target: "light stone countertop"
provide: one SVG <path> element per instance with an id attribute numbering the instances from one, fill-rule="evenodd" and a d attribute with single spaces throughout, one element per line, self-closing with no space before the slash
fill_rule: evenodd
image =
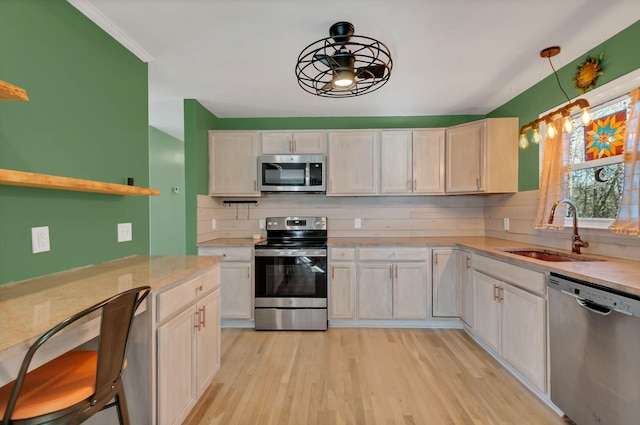
<path id="1" fill-rule="evenodd" d="M 526 248 L 544 249 L 571 254 L 569 250 L 563 250 L 513 241 L 483 237 L 457 237 L 365 237 L 360 238 L 352 237 L 346 237 L 340 238 L 328 237 L 328 247 L 372 247 L 395 246 L 455 246 L 497 259 L 509 262 L 543 272 L 554 272 L 632 294 L 640 297 L 640 261 L 635 261 L 595 255 L 584 253 L 582 257 L 596 259 L 600 261 L 552 262 L 543 261 L 504 252 L 503 249 Z M 256 241 L 249 238 L 228 238 L 224 239 L 216 239 L 200 243 L 199 246 L 239 246 L 252 247 Z"/>
<path id="2" fill-rule="evenodd" d="M 550 262 L 534 259 L 501 251 L 505 249 L 523 248 L 528 249 L 532 248 L 548 250 L 565 253 L 571 255 L 570 251 L 563 250 L 513 241 L 483 237 L 431 237 L 377 238 L 329 238 L 328 246 L 360 246 L 455 246 L 497 259 L 509 262 L 543 272 L 554 272 L 632 294 L 640 297 L 640 262 L 582 253 L 581 257 L 601 261 Z"/>
<path id="3" fill-rule="evenodd" d="M 42 334 L 66 318 L 118 293 L 131 288 L 149 285 L 153 291 L 183 280 L 205 273 L 218 264 L 222 257 L 214 256 L 132 256 L 95 265 L 61 272 L 6 285 L 0 286 L 0 362 L 4 359 L 26 350 Z"/>

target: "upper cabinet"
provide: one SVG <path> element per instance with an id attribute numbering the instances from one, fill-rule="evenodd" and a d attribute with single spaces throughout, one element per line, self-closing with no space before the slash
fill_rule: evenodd
<path id="1" fill-rule="evenodd" d="M 367 195 L 375 195 L 377 191 L 377 173 L 378 163 L 377 158 L 378 130 L 356 130 L 346 131 L 328 131 L 328 165 L 329 175 L 327 191 L 327 195 L 332 196 Z"/>
<path id="2" fill-rule="evenodd" d="M 446 193 L 450 194 L 463 193 L 499 193 L 518 192 L 518 153 L 517 149 L 518 125 L 518 118 L 495 118 L 482 120 L 460 125 L 446 129 Z"/>
<path id="3" fill-rule="evenodd" d="M 246 131 L 209 131 L 209 194 L 213 196 L 260 196 L 257 183 L 258 132 Z"/>
<path id="4" fill-rule="evenodd" d="M 326 151 L 325 131 L 299 131 L 295 132 L 285 131 L 265 131 L 261 133 L 261 154 L 266 154 L 270 155 L 277 154 L 324 154 Z"/>
<path id="5" fill-rule="evenodd" d="M 380 195 L 417 195 L 440 194 L 444 193 L 444 159 L 445 155 L 444 142 L 444 129 L 426 129 L 422 130 L 383 130 L 380 134 Z"/>

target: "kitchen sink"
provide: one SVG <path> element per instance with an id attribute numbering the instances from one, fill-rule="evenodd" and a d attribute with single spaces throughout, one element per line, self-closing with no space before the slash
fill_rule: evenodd
<path id="1" fill-rule="evenodd" d="M 602 260 L 583 256 L 579 254 L 571 254 L 548 250 L 540 249 L 504 249 L 501 251 L 513 254 L 544 261 L 553 262 L 568 262 L 591 261 L 604 261 Z"/>

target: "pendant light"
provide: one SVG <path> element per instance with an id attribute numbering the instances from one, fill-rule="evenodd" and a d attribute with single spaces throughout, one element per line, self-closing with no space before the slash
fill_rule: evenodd
<path id="1" fill-rule="evenodd" d="M 558 131 L 555 127 L 554 120 L 562 118 L 562 130 L 569 134 L 573 129 L 573 121 L 570 116 L 573 109 L 581 109 L 581 118 L 583 125 L 587 126 L 591 123 L 592 119 L 589 102 L 582 98 L 571 101 L 562 87 L 556 70 L 550 58 L 555 56 L 561 52 L 560 46 L 554 46 L 543 49 L 540 53 L 541 58 L 547 58 L 552 69 L 559 87 L 567 100 L 567 104 L 521 127 L 518 144 L 521 149 L 525 149 L 529 145 L 527 135 L 527 131 L 532 130 L 532 142 L 536 144 L 541 141 L 541 136 L 538 129 L 540 123 L 546 123 L 547 129 L 547 137 L 554 138 Z"/>

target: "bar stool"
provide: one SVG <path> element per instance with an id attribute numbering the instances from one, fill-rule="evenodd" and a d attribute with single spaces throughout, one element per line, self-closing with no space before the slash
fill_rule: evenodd
<path id="1" fill-rule="evenodd" d="M 30 347 L 25 356 L 16 379 L 0 388 L 0 412 L 3 416 L 1 425 L 72 424 L 79 424 L 101 410 L 116 406 L 120 425 L 130 425 L 128 411 L 121 376 L 126 363 L 125 355 L 134 315 L 137 308 L 149 293 L 150 286 L 143 286 L 120 293 L 80 312 L 66 319 L 45 333 Z M 53 336 L 71 324 L 98 310 L 101 310 L 101 318 L 98 349 L 94 351 L 90 350 L 73 350 L 29 372 L 29 366 L 37 350 Z"/>

